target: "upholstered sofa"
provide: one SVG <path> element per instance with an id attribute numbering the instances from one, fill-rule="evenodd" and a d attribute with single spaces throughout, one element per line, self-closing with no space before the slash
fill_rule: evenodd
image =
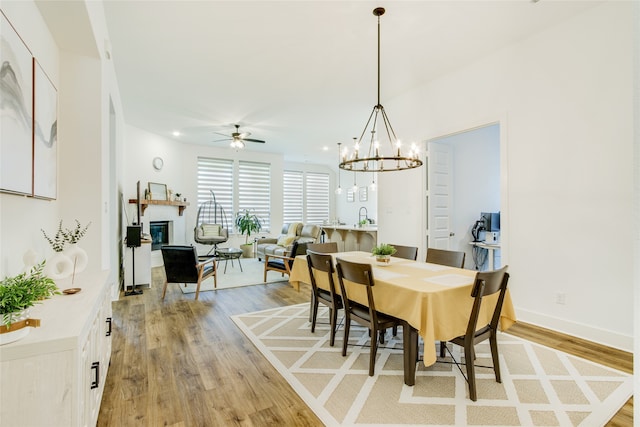
<path id="1" fill-rule="evenodd" d="M 280 235 L 276 238 L 262 238 L 257 241 L 256 253 L 259 260 L 264 260 L 265 254 L 282 256 L 288 254 L 291 250 L 293 243 L 296 241 L 300 243 L 316 243 L 321 233 L 321 229 L 318 225 L 298 223 L 292 223 L 290 224 L 284 224 Z"/>

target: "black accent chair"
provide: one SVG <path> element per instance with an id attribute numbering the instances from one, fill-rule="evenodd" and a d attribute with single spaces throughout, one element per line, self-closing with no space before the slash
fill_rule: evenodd
<path id="1" fill-rule="evenodd" d="M 284 274 L 290 275 L 292 266 L 296 256 L 306 254 L 307 247 L 307 243 L 300 243 L 296 240 L 292 245 L 290 253 L 285 251 L 283 255 L 267 254 L 265 252 L 264 275 L 264 282 L 267 282 L 267 271 L 275 271 L 280 272 L 284 277 Z"/>
<path id="2" fill-rule="evenodd" d="M 429 263 L 438 264 L 453 267 L 460 268 L 464 268 L 465 252 L 439 249 L 431 248 L 427 248 L 426 262 Z"/>
<path id="3" fill-rule="evenodd" d="M 351 320 L 369 329 L 371 338 L 370 341 L 370 351 L 369 376 L 374 376 L 375 362 L 377 348 L 377 337 L 379 333 L 383 333 L 388 328 L 393 328 L 403 324 L 401 320 L 385 314 L 376 311 L 373 293 L 374 279 L 371 265 L 351 262 L 339 259 L 336 259 L 336 265 L 345 312 L 346 319 L 345 323 L 342 356 L 346 356 Z M 345 280 L 351 282 L 356 285 L 363 285 L 366 289 L 368 305 L 363 305 L 350 299 L 344 283 Z"/>
<path id="4" fill-rule="evenodd" d="M 201 282 L 209 277 L 213 276 L 214 280 L 214 287 L 217 287 L 217 266 L 215 258 L 209 258 L 199 261 L 196 249 L 192 246 L 168 245 L 163 245 L 161 249 L 166 277 L 162 295 L 162 299 L 164 300 L 168 283 L 197 283 L 195 298 L 198 301 L 200 290 Z"/>
<path id="5" fill-rule="evenodd" d="M 466 333 L 449 341 L 464 348 L 465 365 L 467 373 L 466 377 L 469 387 L 469 396 L 472 401 L 476 401 L 477 397 L 475 377 L 475 345 L 489 339 L 496 382 L 501 383 L 497 341 L 497 331 L 509 277 L 506 266 L 498 270 L 477 273 L 471 295 L 474 301 L 467 328 Z M 490 323 L 478 329 L 477 322 L 483 298 L 499 292 L 498 299 Z M 440 342 L 440 356 L 444 357 L 446 349 L 446 342 Z M 459 363 L 454 359 L 455 364 L 460 367 Z"/>
<path id="6" fill-rule="evenodd" d="M 331 255 L 315 252 L 307 249 L 307 261 L 312 290 L 311 307 L 311 332 L 314 333 L 317 319 L 317 315 L 319 302 L 329 307 L 329 313 L 331 330 L 330 337 L 330 346 L 334 346 L 337 327 L 337 318 L 338 310 L 344 308 L 342 298 L 336 291 L 335 283 L 333 279 L 334 271 L 333 263 Z M 329 285 L 329 291 L 317 286 L 316 275 L 321 275 L 325 276 Z"/>

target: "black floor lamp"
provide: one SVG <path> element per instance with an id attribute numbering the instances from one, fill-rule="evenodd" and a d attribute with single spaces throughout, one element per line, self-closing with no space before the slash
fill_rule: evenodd
<path id="1" fill-rule="evenodd" d="M 132 254 L 132 280 L 131 289 L 127 290 L 126 284 L 124 296 L 139 295 L 143 293 L 142 290 L 136 290 L 135 279 L 135 248 L 140 247 L 141 245 L 141 225 L 135 225 L 133 226 L 127 226 L 127 235 L 126 242 L 128 248 L 131 248 Z"/>

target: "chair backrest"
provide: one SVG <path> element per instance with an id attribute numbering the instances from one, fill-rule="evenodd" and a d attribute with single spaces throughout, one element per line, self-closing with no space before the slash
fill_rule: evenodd
<path id="1" fill-rule="evenodd" d="M 325 243 L 311 243 L 307 244 L 307 253 L 311 251 L 319 253 L 338 253 L 338 246 L 337 242 L 327 242 Z"/>
<path id="2" fill-rule="evenodd" d="M 397 245 L 395 244 L 389 244 L 397 250 L 392 256 L 412 260 L 416 260 L 417 258 L 418 249 L 417 247 Z"/>
<path id="3" fill-rule="evenodd" d="M 335 284 L 333 280 L 334 269 L 331 255 L 312 251 L 307 248 L 307 261 L 311 283 L 314 293 L 317 293 L 317 284 L 314 269 L 323 273 L 327 276 L 328 281 L 332 298 L 336 293 Z"/>
<path id="4" fill-rule="evenodd" d="M 163 245 L 161 249 L 167 281 L 170 283 L 196 283 L 198 279 L 197 265 L 198 261 L 196 248 L 192 246 L 168 245 Z"/>
<path id="5" fill-rule="evenodd" d="M 460 268 L 464 268 L 465 252 L 439 249 L 432 248 L 428 248 L 426 256 L 426 262 L 429 263 L 444 265 L 452 267 Z"/>
<path id="6" fill-rule="evenodd" d="M 297 256 L 301 255 L 305 255 L 307 251 L 307 244 L 305 243 L 301 243 L 297 241 L 295 241 L 292 246 L 291 253 L 288 255 L 291 259 L 287 261 L 289 263 L 289 267 L 293 269 L 294 258 Z"/>
<path id="7" fill-rule="evenodd" d="M 476 274 L 471 296 L 474 300 L 472 311 L 467 329 L 466 335 L 467 339 L 471 339 L 478 330 L 477 323 L 483 298 L 496 293 L 500 293 L 498 297 L 490 323 L 483 328 L 489 328 L 495 330 L 497 329 L 507 287 L 509 276 L 507 272 L 508 266 L 505 266 L 500 269 L 491 271 L 480 272 Z"/>
<path id="8" fill-rule="evenodd" d="M 350 299 L 345 287 L 344 280 L 366 287 L 369 313 L 372 322 L 377 323 L 377 318 L 373 293 L 374 279 L 371 265 L 367 263 L 356 263 L 337 258 L 336 261 L 336 268 L 339 281 L 341 294 L 343 297 L 343 302 L 347 311 L 351 311 L 350 307 L 355 304 L 362 305 Z"/>

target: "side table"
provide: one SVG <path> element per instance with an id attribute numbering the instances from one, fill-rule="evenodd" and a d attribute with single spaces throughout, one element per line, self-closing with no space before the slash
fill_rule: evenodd
<path id="1" fill-rule="evenodd" d="M 241 255 L 242 257 L 242 250 L 238 248 L 219 248 L 215 250 L 215 255 L 220 259 L 225 261 L 224 273 L 226 273 L 227 265 L 228 261 L 231 260 L 233 268 L 233 260 L 238 260 L 239 265 L 242 273 L 243 271 L 242 266 L 240 260 Z"/>

